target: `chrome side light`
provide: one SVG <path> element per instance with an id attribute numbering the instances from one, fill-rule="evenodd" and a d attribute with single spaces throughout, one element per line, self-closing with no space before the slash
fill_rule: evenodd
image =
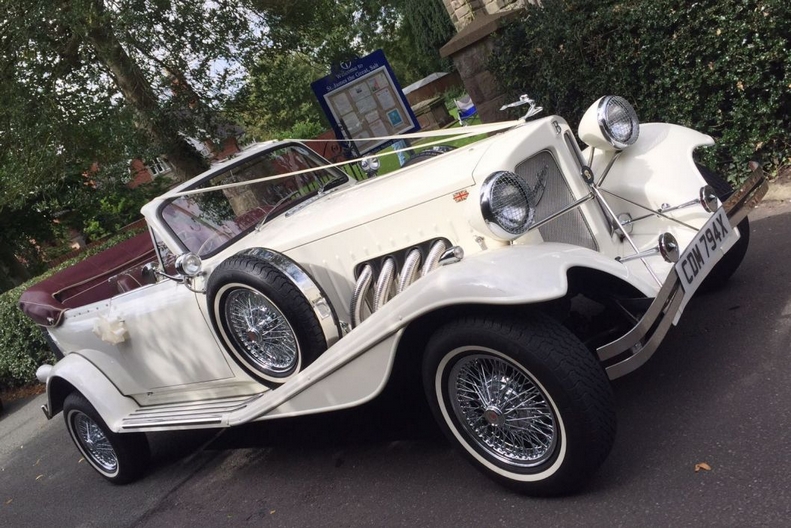
<path id="1" fill-rule="evenodd" d="M 680 256 L 679 245 L 674 236 L 670 232 L 665 232 L 660 235 L 658 243 L 659 252 L 666 262 L 673 263 L 678 262 Z"/>
<path id="2" fill-rule="evenodd" d="M 647 258 L 652 256 L 661 255 L 666 262 L 670 263 L 674 263 L 678 262 L 680 255 L 679 245 L 672 233 L 666 232 L 659 236 L 657 246 L 637 253 L 620 258 L 615 259 L 622 263 L 634 260 Z"/>
<path id="3" fill-rule="evenodd" d="M 606 96 L 601 98 L 588 108 L 581 121 L 578 132 L 581 140 L 592 147 L 607 150 L 621 150 L 635 143 L 639 136 L 639 119 L 632 105 L 625 98 L 618 96 Z"/>
<path id="4" fill-rule="evenodd" d="M 510 241 L 524 234 L 533 222 L 534 214 L 534 209 L 531 205 L 532 192 L 526 182 L 514 173 L 506 171 L 498 171 L 489 176 L 482 185 L 480 201 L 482 216 L 489 230 L 498 238 Z"/>
<path id="5" fill-rule="evenodd" d="M 378 157 L 369 157 L 361 160 L 360 165 L 363 171 L 370 176 L 374 174 L 379 170 L 381 165 L 380 161 Z"/>
<path id="6" fill-rule="evenodd" d="M 191 253 L 186 253 L 181 255 L 176 259 L 175 266 L 176 270 L 179 275 L 190 277 L 195 277 L 201 272 L 202 262 L 198 255 Z"/>
<path id="7" fill-rule="evenodd" d="M 712 213 L 716 211 L 718 207 L 718 199 L 716 194 L 711 186 L 707 185 L 700 189 L 700 202 L 703 207 L 707 212 Z"/>
<path id="8" fill-rule="evenodd" d="M 618 229 L 628 234 L 632 234 L 634 227 L 634 222 L 631 215 L 628 213 L 621 213 L 617 217 L 619 224 Z"/>

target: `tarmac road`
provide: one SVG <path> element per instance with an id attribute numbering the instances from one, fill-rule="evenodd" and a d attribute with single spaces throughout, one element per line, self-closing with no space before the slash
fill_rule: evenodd
<path id="1" fill-rule="evenodd" d="M 288 526 L 690 526 L 788 526 L 791 521 L 791 274 L 791 204 L 763 203 L 752 216 L 751 246 L 744 263 L 725 290 L 695 298 L 654 358 L 639 371 L 615 383 L 619 429 L 614 449 L 593 482 L 580 494 L 558 499 L 535 499 L 511 494 L 477 473 L 440 437 L 421 405 L 398 399 L 351 411 L 247 426 L 220 434 L 187 432 L 152 437 L 156 465 L 146 479 L 123 488 L 107 484 L 86 465 L 70 442 L 60 415 L 48 423 L 38 409 L 44 397 L 8 404 L 0 420 L 0 526 L 141 526 L 145 527 Z M 712 469 L 695 473 L 695 465 L 705 461 Z"/>

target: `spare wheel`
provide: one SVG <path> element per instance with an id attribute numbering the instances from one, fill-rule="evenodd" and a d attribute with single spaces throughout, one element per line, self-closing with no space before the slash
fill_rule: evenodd
<path id="1" fill-rule="evenodd" d="M 219 265 L 210 276 L 207 288 L 207 300 L 211 321 L 224 346 L 235 362 L 252 376 L 264 384 L 273 388 L 285 382 L 308 365 L 339 338 L 337 320 L 321 290 L 302 269 L 285 256 L 269 250 L 253 250 L 229 258 Z"/>

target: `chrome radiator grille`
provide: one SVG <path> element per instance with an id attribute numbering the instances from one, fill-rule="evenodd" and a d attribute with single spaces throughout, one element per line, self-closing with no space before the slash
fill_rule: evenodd
<path id="1" fill-rule="evenodd" d="M 540 221 L 575 201 L 570 189 L 553 156 L 546 150 L 518 164 L 515 172 L 526 181 L 534 193 L 536 203 L 535 222 Z M 587 223 L 580 210 L 577 208 L 540 227 L 539 231 L 544 240 L 550 242 L 560 242 L 598 250 L 597 244 Z"/>

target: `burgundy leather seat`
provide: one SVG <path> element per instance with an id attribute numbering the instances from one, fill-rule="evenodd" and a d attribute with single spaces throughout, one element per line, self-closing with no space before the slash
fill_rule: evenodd
<path id="1" fill-rule="evenodd" d="M 143 232 L 103 252 L 88 258 L 32 286 L 22 294 L 19 302 L 21 310 L 39 324 L 47 326 L 56 326 L 60 324 L 65 310 L 108 299 L 118 294 L 121 288 L 132 288 L 141 285 L 142 281 L 138 275 L 142 265 L 156 258 L 151 238 L 149 232 Z M 124 277 L 122 287 L 116 275 Z"/>

